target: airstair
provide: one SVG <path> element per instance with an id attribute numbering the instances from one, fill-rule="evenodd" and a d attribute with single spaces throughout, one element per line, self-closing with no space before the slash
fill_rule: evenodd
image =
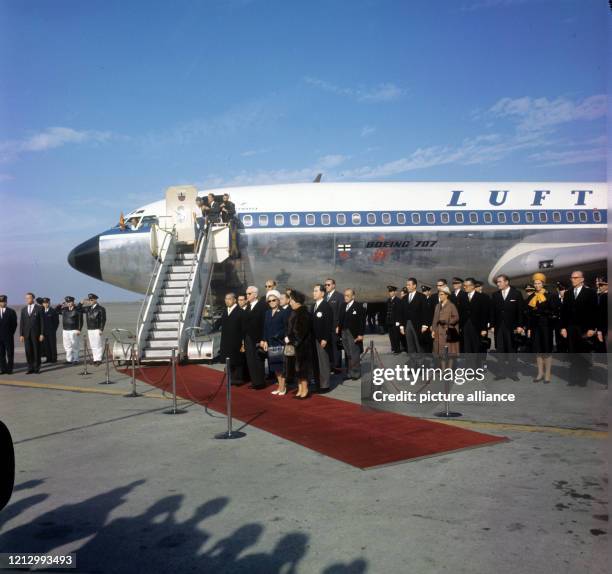
<path id="1" fill-rule="evenodd" d="M 219 343 L 202 324 L 203 313 L 210 294 L 210 288 L 214 265 L 230 257 L 230 227 L 225 224 L 213 224 L 200 230 L 192 219 L 188 225 L 178 225 L 171 215 L 165 227 L 152 228 L 152 250 L 156 256 L 156 262 L 139 315 L 136 332 L 136 346 L 138 360 L 146 362 L 170 360 L 174 348 L 178 360 L 199 359 L 213 359 Z M 172 223 L 172 227 L 168 228 L 168 223 Z"/>

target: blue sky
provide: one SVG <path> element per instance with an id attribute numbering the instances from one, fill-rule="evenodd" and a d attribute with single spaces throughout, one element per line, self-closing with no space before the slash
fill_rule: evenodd
<path id="1" fill-rule="evenodd" d="M 191 182 L 201 187 L 311 180 L 320 170 L 328 180 L 606 180 L 606 93 L 608 6 L 604 0 L 369 0 L 310 0 L 306 2 L 239 0 L 157 2 L 0 0 L 0 287 L 15 303 L 27 289 L 56 298 L 68 293 L 80 296 L 92 289 L 107 300 L 133 299 L 135 295 L 75 273 L 65 261 L 71 247 L 115 223 L 120 213 L 162 197 L 166 186 Z"/>

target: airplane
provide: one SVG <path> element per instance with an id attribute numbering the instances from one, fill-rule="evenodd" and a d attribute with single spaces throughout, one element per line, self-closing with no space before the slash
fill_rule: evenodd
<path id="1" fill-rule="evenodd" d="M 471 276 L 481 280 L 490 291 L 498 274 L 505 274 L 520 288 L 536 270 L 544 272 L 549 282 L 567 279 L 572 269 L 579 268 L 592 275 L 607 269 L 607 188 L 603 182 L 321 182 L 318 175 L 316 182 L 223 188 L 195 192 L 199 196 L 229 194 L 236 207 L 237 255 L 216 264 L 211 286 L 212 304 L 221 304 L 226 291 L 244 292 L 246 285 L 263 285 L 266 279 L 276 278 L 279 288 L 292 287 L 310 294 L 313 284 L 334 277 L 339 289 L 354 287 L 358 300 L 374 304 L 386 301 L 388 284 L 403 286 L 408 277 L 416 277 L 421 284 L 435 285 L 436 279 Z M 155 237 L 159 227 L 180 218 L 189 217 L 196 203 L 170 207 L 166 198 L 135 209 L 125 217 L 129 225 L 118 224 L 84 241 L 69 253 L 68 262 L 75 269 L 103 282 L 145 294 L 156 262 Z"/>

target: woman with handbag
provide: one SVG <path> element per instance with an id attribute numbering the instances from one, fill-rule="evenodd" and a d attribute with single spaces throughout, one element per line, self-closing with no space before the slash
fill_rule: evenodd
<path id="1" fill-rule="evenodd" d="M 277 290 L 273 289 L 266 294 L 266 301 L 269 307 L 266 311 L 264 319 L 264 326 L 263 339 L 260 346 L 267 354 L 269 372 L 275 377 L 279 387 L 270 394 L 282 396 L 286 394 L 286 384 L 284 374 L 284 343 L 287 323 L 286 314 L 280 307 L 280 294 Z"/>
<path id="2" fill-rule="evenodd" d="M 457 329 L 459 322 L 459 314 L 457 308 L 450 299 L 450 291 L 449 287 L 445 285 L 439 289 L 438 295 L 439 301 L 435 308 L 432 324 L 433 352 L 434 355 L 441 358 L 441 366 L 443 369 L 448 368 L 452 368 L 453 358 L 459 354 L 459 334 Z M 448 347 L 448 361 L 446 360 L 445 347 Z"/>
<path id="3" fill-rule="evenodd" d="M 314 359 L 313 351 L 314 347 L 311 319 L 308 311 L 304 305 L 306 296 L 300 292 L 292 290 L 290 296 L 290 305 L 293 311 L 289 318 L 285 340 L 285 355 L 288 359 L 287 372 L 294 372 L 298 383 L 298 389 L 294 398 L 303 400 L 309 397 L 308 384 L 311 377 Z"/>

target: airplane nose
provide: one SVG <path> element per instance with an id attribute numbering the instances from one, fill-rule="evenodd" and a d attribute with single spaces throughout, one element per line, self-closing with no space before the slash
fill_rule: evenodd
<path id="1" fill-rule="evenodd" d="M 102 280 L 100 261 L 99 234 L 78 245 L 68 254 L 68 263 L 76 270 L 97 279 Z"/>

